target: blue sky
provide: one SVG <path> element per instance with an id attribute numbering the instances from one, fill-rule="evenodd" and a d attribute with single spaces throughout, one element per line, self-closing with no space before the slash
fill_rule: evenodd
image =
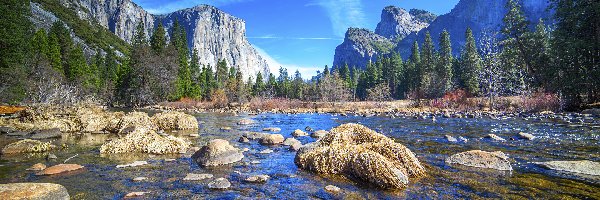
<path id="1" fill-rule="evenodd" d="M 201 4 L 212 5 L 222 10 L 246 21 L 247 37 L 252 44 L 269 63 L 272 71 L 280 66 L 287 67 L 290 74 L 299 69 L 305 79 L 316 74 L 316 70 L 322 70 L 325 65 L 332 65 L 335 47 L 343 42 L 344 34 L 348 27 L 359 27 L 374 30 L 380 19 L 381 10 L 386 6 L 393 5 L 407 9 L 416 8 L 427 10 L 439 15 L 447 13 L 457 4 L 459 0 L 317 0 L 172 0 L 168 1 L 160 0 L 132 0 L 153 14 L 163 14 Z"/>

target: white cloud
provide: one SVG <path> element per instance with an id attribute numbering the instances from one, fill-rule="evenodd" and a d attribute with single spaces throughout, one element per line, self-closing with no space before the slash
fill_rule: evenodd
<path id="1" fill-rule="evenodd" d="M 317 5 L 323 7 L 326 11 L 329 16 L 335 36 L 336 35 L 344 38 L 347 28 L 352 27 L 366 27 L 366 15 L 364 14 L 363 7 L 360 0 L 317 0 L 311 3 L 305 5 L 308 6 L 312 6 Z"/>
<path id="2" fill-rule="evenodd" d="M 321 69 L 317 67 L 306 67 L 290 64 L 283 64 L 278 61 L 267 53 L 267 52 L 255 45 L 252 46 L 257 50 L 257 51 L 262 58 L 265 59 L 269 67 L 270 72 L 274 74 L 276 76 L 278 76 L 279 68 L 282 67 L 288 69 L 288 74 L 292 77 L 297 69 L 301 74 L 304 79 L 309 79 L 313 76 L 316 75 L 316 71 Z"/>
<path id="3" fill-rule="evenodd" d="M 264 36 L 254 36 L 248 37 L 246 38 L 257 39 L 282 39 L 299 40 L 341 40 L 342 42 L 343 38 L 322 37 L 282 37 L 271 35 L 266 35 Z"/>

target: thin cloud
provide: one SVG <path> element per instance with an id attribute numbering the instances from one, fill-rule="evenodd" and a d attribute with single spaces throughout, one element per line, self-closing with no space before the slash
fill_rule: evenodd
<path id="1" fill-rule="evenodd" d="M 253 46 L 261 57 L 266 60 L 267 64 L 269 65 L 269 69 L 271 73 L 272 73 L 276 76 L 278 76 L 279 68 L 282 67 L 288 69 L 288 74 L 292 77 L 297 69 L 301 74 L 304 79 L 310 79 L 311 77 L 316 75 L 316 71 L 321 69 L 317 67 L 304 67 L 296 65 L 288 64 L 283 64 L 271 56 L 265 51 L 259 47 L 255 45 L 253 45 Z"/>
<path id="2" fill-rule="evenodd" d="M 267 36 L 256 36 L 248 37 L 246 38 L 257 39 L 282 39 L 299 40 L 343 40 L 343 38 L 339 38 L 323 37 L 282 37 L 270 35 L 265 35 Z"/>
<path id="3" fill-rule="evenodd" d="M 336 36 L 344 37 L 346 32 L 347 28 L 352 27 L 366 27 L 366 16 L 363 10 L 363 7 L 360 0 L 317 0 L 305 5 L 306 6 L 315 6 L 315 5 L 323 7 L 326 11 L 328 15 L 331 22 L 333 31 Z"/>

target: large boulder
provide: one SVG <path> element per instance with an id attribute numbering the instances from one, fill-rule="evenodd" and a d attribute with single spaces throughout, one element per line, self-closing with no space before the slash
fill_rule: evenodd
<path id="1" fill-rule="evenodd" d="M 337 174 L 360 180 L 382 188 L 405 188 L 409 182 L 409 178 L 415 178 L 425 175 L 425 170 L 412 151 L 401 144 L 395 142 L 391 139 L 368 128 L 362 125 L 356 124 L 345 124 L 332 129 L 327 135 L 316 142 L 305 145 L 298 151 L 295 158 L 295 162 L 298 167 L 321 174 Z"/>
<path id="2" fill-rule="evenodd" d="M 104 109 L 99 107 L 84 107 L 77 110 L 76 114 L 75 114 L 81 124 L 81 132 L 102 132 L 110 128 L 110 124 L 117 124 L 120 119 L 125 115 L 123 112 L 108 112 Z"/>
<path id="3" fill-rule="evenodd" d="M 505 170 L 509 171 L 513 169 L 512 168 L 507 156 L 503 152 L 497 151 L 493 152 L 489 152 L 478 150 L 473 150 L 456 154 L 455 154 L 446 159 L 445 162 L 449 164 L 458 164 L 473 167 L 482 168 L 486 168 L 500 170 Z"/>
<path id="4" fill-rule="evenodd" d="M 78 170 L 83 168 L 85 167 L 77 164 L 59 164 L 49 167 L 48 167 L 38 173 L 37 175 L 53 175 L 67 172 L 72 171 Z"/>
<path id="5" fill-rule="evenodd" d="M 28 153 L 37 153 L 44 152 L 52 150 L 55 146 L 48 142 L 43 142 L 35 140 L 27 139 L 23 140 L 21 140 L 10 144 L 6 146 L 2 149 L 2 154 L 7 154 Z"/>
<path id="6" fill-rule="evenodd" d="M 177 130 L 194 129 L 198 129 L 199 127 L 197 119 L 194 116 L 186 114 L 182 112 L 172 111 L 167 112 L 157 113 L 151 117 L 152 122 L 160 129 L 167 130 Z"/>
<path id="7" fill-rule="evenodd" d="M 56 128 L 52 128 L 54 129 L 39 130 L 33 131 L 31 137 L 31 139 L 41 139 L 56 138 L 60 138 L 62 135 L 60 129 Z"/>
<path id="8" fill-rule="evenodd" d="M 582 174 L 592 175 L 596 176 L 600 176 L 600 163 L 586 160 L 581 160 L 579 161 L 556 161 L 540 162 L 536 162 L 536 164 L 548 169 L 567 172 Z"/>
<path id="9" fill-rule="evenodd" d="M 106 129 L 111 132 L 116 133 L 127 133 L 137 128 L 140 128 L 148 130 L 156 130 L 157 128 L 151 120 L 147 113 L 141 112 L 132 112 L 125 115 L 115 119 L 111 120 L 109 124 Z"/>
<path id="10" fill-rule="evenodd" d="M 158 134 L 153 130 L 146 128 L 141 128 L 137 127 L 132 132 L 121 138 L 109 142 L 102 145 L 100 149 L 100 153 L 119 153 L 134 152 L 158 154 L 163 154 L 185 152 L 190 145 L 190 142 L 170 135 L 162 136 Z"/>
<path id="11" fill-rule="evenodd" d="M 52 183 L 11 183 L 9 184 L 0 184 L 0 197 L 5 200 L 15 200 L 19 199 L 38 200 L 66 200 L 71 199 L 65 187 L 61 185 Z"/>
<path id="12" fill-rule="evenodd" d="M 219 139 L 214 139 L 204 146 L 191 157 L 201 166 L 213 166 L 224 165 L 236 162 L 241 160 L 244 156 L 240 150 L 230 145 L 227 140 Z"/>

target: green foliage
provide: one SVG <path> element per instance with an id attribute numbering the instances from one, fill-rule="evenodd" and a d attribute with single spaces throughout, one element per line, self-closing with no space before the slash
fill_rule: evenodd
<path id="1" fill-rule="evenodd" d="M 0 46 L 0 79 L 3 81 L 0 81 L 0 102 L 7 103 L 13 103 L 18 102 L 25 98 L 25 79 L 27 70 L 24 66 L 25 61 L 29 47 L 30 31 L 32 26 L 28 18 L 30 11 L 29 1 L 17 0 L 4 0 L 0 6 L 0 13 L 2 13 L 2 17 L 0 17 Z"/>
<path id="2" fill-rule="evenodd" d="M 478 77 L 481 70 L 481 59 L 477 49 L 476 43 L 471 29 L 468 28 L 465 35 L 466 39 L 465 45 L 461 53 L 460 70 L 461 71 L 460 80 L 461 86 L 466 89 L 467 92 L 473 95 L 479 95 L 479 84 Z"/>
<path id="3" fill-rule="evenodd" d="M 260 96 L 264 94 L 263 93 L 265 89 L 265 84 L 263 80 L 263 76 L 261 72 L 258 72 L 256 76 L 255 84 L 253 85 L 252 90 L 252 95 L 256 96 Z"/>
<path id="4" fill-rule="evenodd" d="M 158 24 L 157 28 L 154 31 L 151 37 L 150 44 L 155 53 L 161 53 L 165 47 L 167 43 L 166 42 L 166 32 L 164 27 L 161 21 L 159 21 Z"/>
<path id="5" fill-rule="evenodd" d="M 453 83 L 452 84 L 454 58 L 452 54 L 452 49 L 451 44 L 450 35 L 448 31 L 444 30 L 440 35 L 440 45 L 439 58 L 435 72 L 436 73 L 435 84 L 435 97 L 441 97 L 447 92 L 451 90 Z"/>
<path id="6" fill-rule="evenodd" d="M 58 72 L 64 73 L 63 67 L 62 65 L 61 48 L 58 37 L 54 34 L 50 34 L 48 38 L 48 58 L 49 56 L 50 63 L 54 70 Z"/>

